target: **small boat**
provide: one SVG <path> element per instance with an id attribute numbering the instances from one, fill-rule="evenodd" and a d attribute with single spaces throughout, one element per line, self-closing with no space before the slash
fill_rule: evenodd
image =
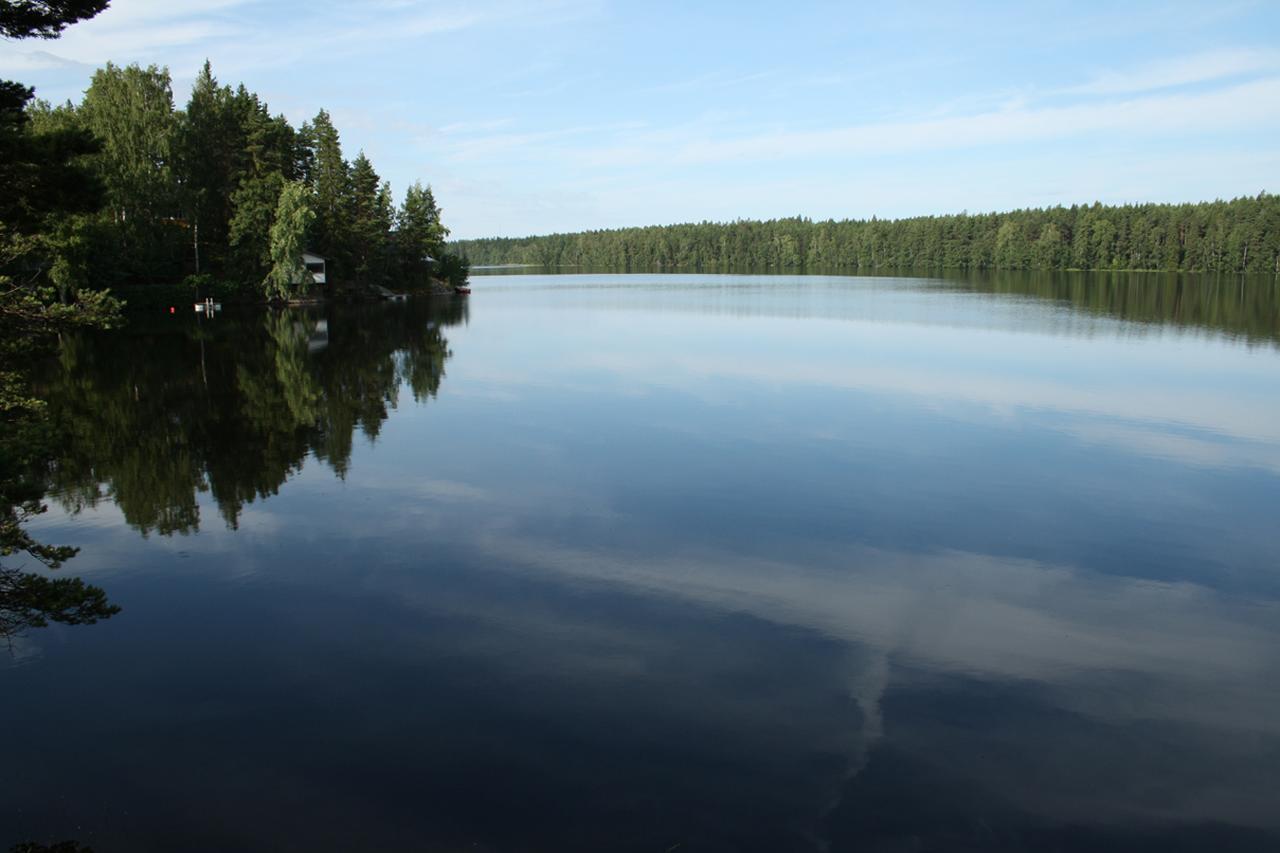
<path id="1" fill-rule="evenodd" d="M 461 286 L 455 288 L 455 293 L 460 294 L 471 294 L 471 289 L 467 286 Z"/>

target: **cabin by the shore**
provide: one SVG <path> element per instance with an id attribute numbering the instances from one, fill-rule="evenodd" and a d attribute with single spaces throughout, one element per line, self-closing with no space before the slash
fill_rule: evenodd
<path id="1" fill-rule="evenodd" d="M 305 270 L 310 273 L 315 284 L 321 285 L 326 284 L 326 258 L 309 251 L 304 251 L 302 257 Z"/>

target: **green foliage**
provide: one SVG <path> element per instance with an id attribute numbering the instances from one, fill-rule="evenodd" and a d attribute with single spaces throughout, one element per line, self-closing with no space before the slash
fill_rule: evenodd
<path id="1" fill-rule="evenodd" d="M 168 69 L 108 64 L 96 72 L 82 102 L 53 107 L 44 102 L 25 110 L 32 90 L 0 80 L 0 185 L 17 191 L 0 194 L 0 239 L 17 232 L 30 240 L 22 249 L 26 273 L 50 284 L 64 302 L 85 287 L 173 286 L 191 274 L 210 274 L 218 281 L 257 288 L 274 268 L 269 237 L 283 186 L 301 180 L 310 189 L 315 220 L 306 246 L 328 258 L 328 282 L 391 283 L 400 276 L 425 280 L 428 266 L 398 249 L 392 191 L 363 152 L 351 163 L 344 158 L 338 131 L 325 110 L 297 130 L 242 85 L 234 88 L 218 82 L 208 61 L 198 73 L 185 109 L 175 112 Z M 445 233 L 433 198 L 419 186 L 408 210 L 426 209 L 423 243 L 438 255 Z M 138 305 L 157 301 L 140 297 Z"/>
<path id="2" fill-rule="evenodd" d="M 1056 207 L 987 214 L 922 217 L 892 221 L 872 220 L 812 221 L 804 218 L 724 223 L 700 223 L 558 234 L 518 239 L 501 238 L 458 241 L 452 247 L 478 265 L 526 264 L 550 267 L 570 266 L 615 271 L 670 269 L 713 270 L 932 270 L 947 269 L 1064 270 L 1154 270 L 1229 273 L 1280 273 L 1280 197 L 1263 192 L 1257 196 L 1197 204 Z"/>
<path id="3" fill-rule="evenodd" d="M 0 4 L 0 36 L 11 39 L 34 38 L 56 38 L 68 25 L 94 17 L 108 6 L 110 0 L 6 0 Z"/>
<path id="4" fill-rule="evenodd" d="M 102 200 L 102 186 L 85 164 L 85 159 L 101 150 L 101 146 L 87 130 L 77 125 L 64 114 L 56 114 L 43 105 L 27 109 L 33 91 L 17 84 L 0 81 L 0 187 L 0 222 L 8 233 L 36 234 L 45 232 L 49 217 L 94 211 Z"/>
<path id="5" fill-rule="evenodd" d="M 193 229 L 193 262 L 198 259 L 197 272 L 207 269 L 222 269 L 227 248 L 227 230 L 231 215 L 231 198 L 238 185 L 243 168 L 244 143 L 238 105 L 230 87 L 219 87 L 207 60 L 195 82 L 186 110 L 177 116 L 174 146 L 178 170 L 182 176 L 181 189 L 186 217 Z"/>
<path id="6" fill-rule="evenodd" d="M 186 110 L 178 115 L 176 152 L 187 218 L 193 229 L 193 254 L 198 255 L 199 269 L 258 281 L 265 273 L 266 237 L 281 184 L 297 178 L 297 136 L 282 116 L 272 117 L 264 103 L 243 87 L 219 86 L 207 61 L 195 82 Z"/>
<path id="7" fill-rule="evenodd" d="M 315 250 L 328 258 L 328 262 L 337 276 L 349 276 L 352 272 L 352 237 L 350 231 L 352 200 L 351 167 L 343 157 L 339 135 L 326 111 L 321 110 L 313 121 L 303 126 L 301 133 L 305 144 L 310 150 L 308 184 L 313 189 L 316 218 L 313 236 Z"/>
<path id="8" fill-rule="evenodd" d="M 470 263 L 464 256 L 451 252 L 446 252 L 441 255 L 437 267 L 437 276 L 454 287 L 460 287 L 466 284 L 470 270 Z"/>
<path id="9" fill-rule="evenodd" d="M 265 294 L 271 299 L 287 299 L 296 295 L 312 283 L 312 277 L 303 264 L 302 256 L 306 245 L 308 231 L 316 217 L 311 206 L 311 193 L 302 182 L 288 182 L 282 187 L 277 204 L 274 222 L 271 226 L 269 252 L 271 267 L 264 281 Z"/>
<path id="10" fill-rule="evenodd" d="M 16 84 L 0 83 L 0 183 L 6 190 L 0 193 L 0 369 L 15 376 L 38 343 L 37 338 L 75 325 L 109 323 L 120 306 L 104 294 L 79 290 L 78 272 L 84 260 L 79 214 L 94 209 L 101 199 L 101 186 L 86 170 L 81 161 L 99 149 L 90 135 L 36 108 L 35 121 L 26 108 L 32 91 Z"/>
<path id="11" fill-rule="evenodd" d="M 347 226 L 350 242 L 351 257 L 355 279 L 362 283 L 383 283 L 388 273 L 387 250 L 393 215 L 389 185 L 383 184 L 367 157 L 361 152 L 353 163 L 350 172 L 350 220 Z"/>
<path id="12" fill-rule="evenodd" d="M 184 278 L 181 284 L 181 288 L 192 296 L 198 298 L 212 295 L 212 291 L 215 280 L 213 276 L 206 273 L 190 275 Z"/>
<path id="13" fill-rule="evenodd" d="M 190 225 L 182 217 L 181 197 L 174 169 L 175 119 L 168 69 L 132 65 L 122 68 L 109 63 L 95 73 L 78 114 L 86 128 L 103 143 L 102 153 L 90 160 L 106 188 L 107 209 L 104 218 L 112 233 L 111 245 L 115 250 L 107 261 L 121 280 L 145 280 L 176 277 L 182 269 Z"/>
<path id="14" fill-rule="evenodd" d="M 104 591 L 77 578 L 56 578 L 8 569 L 0 569 L 0 636 L 11 637 L 28 628 L 46 627 L 50 621 L 71 625 L 93 624 L 119 612 L 120 608 L 109 603 Z"/>
<path id="15" fill-rule="evenodd" d="M 79 111 L 86 126 L 103 144 L 102 155 L 94 161 L 107 187 L 108 199 L 118 221 L 147 220 L 173 214 L 176 195 L 172 172 L 175 118 L 168 70 L 152 66 L 145 69 L 132 65 L 122 68 L 109 63 L 96 72 Z"/>
<path id="16" fill-rule="evenodd" d="M 230 260 L 228 273 L 239 280 L 258 281 L 265 276 L 271 265 L 269 236 L 280 194 L 287 179 L 279 172 L 272 172 L 261 176 L 245 178 L 231 197 L 233 212 L 229 225 L 229 248 Z"/>
<path id="17" fill-rule="evenodd" d="M 441 260 L 445 251 L 445 239 L 449 232 L 441 220 L 441 211 L 436 202 L 431 187 L 416 182 L 407 189 L 404 200 L 396 216 L 396 244 L 398 273 L 403 281 L 410 284 L 422 284 L 430 271 L 432 262 L 426 259 Z"/>

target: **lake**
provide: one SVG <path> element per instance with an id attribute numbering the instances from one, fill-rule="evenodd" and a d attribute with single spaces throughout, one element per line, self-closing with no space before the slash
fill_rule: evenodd
<path id="1" fill-rule="evenodd" d="M 0 845 L 73 838 L 98 850 L 863 851 L 1270 851 L 1280 849 L 1280 293 L 1276 281 L 1130 275 L 892 277 L 572 274 L 475 276 L 472 297 L 217 316 L 139 315 L 125 331 L 65 337 L 38 385 L 61 432 L 38 537 L 83 549 L 57 573 L 101 586 L 122 611 L 99 624 L 29 629 L 0 651 L 5 772 L 0 775 Z"/>

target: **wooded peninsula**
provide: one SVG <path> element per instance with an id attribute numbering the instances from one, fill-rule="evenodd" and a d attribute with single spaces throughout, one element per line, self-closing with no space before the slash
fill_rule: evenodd
<path id="1" fill-rule="evenodd" d="M 1194 204 L 1092 205 L 885 220 L 812 220 L 801 217 L 761 221 L 707 222 L 591 231 L 519 238 L 470 239 L 452 242 L 451 248 L 476 265 L 519 264 L 625 272 L 661 269 L 704 270 L 926 270 L 951 269 L 1066 270 L 1140 270 L 1227 273 L 1280 273 L 1280 197 L 1264 192 L 1257 196 Z"/>
<path id="2" fill-rule="evenodd" d="M 7 271 L 49 283 L 65 302 L 81 291 L 109 288 L 131 302 L 158 284 L 183 284 L 194 293 L 222 298 L 289 298 L 304 293 L 313 282 L 300 260 L 304 250 L 325 259 L 327 284 L 415 286 L 431 278 L 465 281 L 465 267 L 445 250 L 446 229 L 430 186 L 412 183 L 397 209 L 389 183 L 381 179 L 363 150 L 351 161 L 344 156 L 338 131 L 325 109 L 296 129 L 247 88 L 219 84 L 207 62 L 197 76 L 185 109 L 176 109 L 167 68 L 107 65 L 95 72 L 80 104 L 31 101 L 31 91 L 11 83 L 6 115 L 17 145 L 4 169 L 26 199 L 41 198 L 32 211 L 18 209 L 4 219 L 30 237 L 4 258 Z"/>

